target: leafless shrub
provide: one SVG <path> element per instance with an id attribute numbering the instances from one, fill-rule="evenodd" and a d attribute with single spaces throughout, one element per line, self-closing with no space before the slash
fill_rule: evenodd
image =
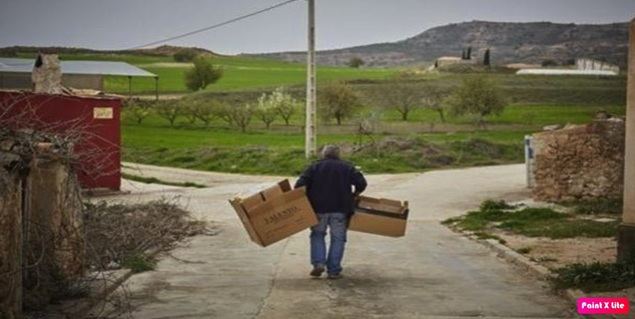
<path id="1" fill-rule="evenodd" d="M 170 250 L 180 241 L 191 236 L 209 233 L 210 229 L 205 222 L 193 220 L 188 212 L 179 207 L 175 202 L 165 199 L 145 203 L 128 205 L 102 202 L 94 204 L 86 202 L 84 212 L 84 218 L 87 240 L 91 244 L 91 249 L 88 253 L 88 262 L 94 269 L 109 269 L 114 263 L 120 265 L 125 262 L 127 258 L 152 253 L 162 252 Z"/>

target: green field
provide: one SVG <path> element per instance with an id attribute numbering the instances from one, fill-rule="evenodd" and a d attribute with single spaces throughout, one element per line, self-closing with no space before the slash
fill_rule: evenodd
<path id="1" fill-rule="evenodd" d="M 268 89 L 283 85 L 289 86 L 304 83 L 306 79 L 306 69 L 303 64 L 282 62 L 273 60 L 236 56 L 217 56 L 211 59 L 214 64 L 224 69 L 224 76 L 216 83 L 210 86 L 205 90 L 214 92 L 256 89 Z M 126 62 L 158 75 L 160 93 L 188 93 L 184 83 L 184 72 L 192 65 L 188 63 L 176 63 L 171 56 L 150 56 L 126 54 L 61 54 L 59 58 L 69 60 L 94 60 L 119 61 Z M 341 67 L 320 67 L 317 72 L 318 82 L 326 82 L 336 80 L 371 79 L 383 79 L 395 73 L 395 69 L 357 69 Z M 128 78 L 110 76 L 105 79 L 105 90 L 109 92 L 127 94 L 129 91 Z M 155 94 L 155 82 L 153 78 L 132 78 L 132 93 L 137 94 Z M 25 58 L 33 55 L 20 55 Z"/>
<path id="2" fill-rule="evenodd" d="M 500 117 L 492 118 L 487 130 L 475 130 L 468 119 L 450 117 L 447 124 L 437 124 L 431 128 L 427 120 L 436 118 L 436 113 L 420 110 L 414 113 L 412 120 L 405 122 L 399 121 L 396 112 L 388 112 L 382 116 L 383 129 L 371 139 L 354 134 L 355 126 L 351 123 L 340 126 L 322 123 L 318 128 L 318 144 L 336 143 L 342 146 L 346 157 L 370 173 L 393 172 L 413 172 L 445 167 L 459 167 L 523 162 L 522 143 L 524 136 L 540 130 L 543 125 L 590 122 L 597 110 L 606 110 L 619 114 L 624 113 L 624 107 L 570 106 L 548 105 L 510 105 Z M 301 130 L 300 117 L 296 117 L 291 126 L 286 128 L 280 120 L 269 130 L 265 130 L 264 125 L 255 120 L 245 134 L 219 120 L 214 121 L 208 129 L 199 123 L 191 124 L 181 118 L 172 129 L 165 120 L 153 115 L 140 125 L 126 117 L 123 122 L 124 160 L 166 166 L 172 166 L 204 170 L 261 174 L 298 174 L 308 162 L 303 155 L 304 136 Z M 389 143 L 394 140 L 407 145 L 407 149 L 396 148 Z M 528 114 L 535 114 L 530 124 L 526 121 Z"/>

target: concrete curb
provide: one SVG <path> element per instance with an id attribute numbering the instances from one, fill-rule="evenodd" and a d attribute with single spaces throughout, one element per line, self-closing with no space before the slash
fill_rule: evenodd
<path id="1" fill-rule="evenodd" d="M 547 268 L 532 261 L 528 258 L 508 247 L 500 243 L 494 239 L 488 239 L 484 240 L 476 240 L 493 251 L 496 252 L 498 256 L 509 262 L 526 270 L 543 280 L 548 280 L 554 277 L 554 273 Z M 575 308 L 577 305 L 577 299 L 586 296 L 581 290 L 575 289 L 560 290 L 561 296 L 568 300 Z M 578 318 L 582 318 L 580 315 Z"/>
<path id="2" fill-rule="evenodd" d="M 497 253 L 498 256 L 513 264 L 514 264 L 532 273 L 536 276 L 542 279 L 548 279 L 553 277 L 553 273 L 545 267 L 538 264 L 508 247 L 500 243 L 494 239 L 487 239 L 485 240 L 477 240 L 481 243 L 492 250 Z"/>

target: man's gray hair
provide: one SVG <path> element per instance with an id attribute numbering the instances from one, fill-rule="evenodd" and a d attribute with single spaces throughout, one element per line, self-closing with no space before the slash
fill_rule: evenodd
<path id="1" fill-rule="evenodd" d="M 329 158 L 332 159 L 339 159 L 340 157 L 340 148 L 336 145 L 327 145 L 323 147 L 322 152 L 322 158 L 325 159 Z"/>

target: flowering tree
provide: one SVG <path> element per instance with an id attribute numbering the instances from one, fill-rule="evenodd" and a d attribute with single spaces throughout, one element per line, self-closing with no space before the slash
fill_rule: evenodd
<path id="1" fill-rule="evenodd" d="M 269 110 L 275 110 L 275 114 L 280 115 L 283 119 L 285 121 L 285 125 L 289 125 L 291 116 L 297 112 L 299 108 L 300 102 L 295 99 L 289 94 L 286 91 L 284 87 L 279 87 L 269 95 L 264 95 L 260 98 L 259 103 L 259 109 L 261 108 L 260 104 L 265 104 L 265 108 Z M 261 117 L 262 120 L 262 114 Z"/>
<path id="2" fill-rule="evenodd" d="M 273 94 L 268 96 L 267 94 L 263 94 L 258 100 L 258 103 L 256 107 L 256 113 L 258 117 L 265 125 L 268 130 L 278 114 L 278 110 L 276 108 L 276 101 L 272 98 L 275 98 Z"/>

